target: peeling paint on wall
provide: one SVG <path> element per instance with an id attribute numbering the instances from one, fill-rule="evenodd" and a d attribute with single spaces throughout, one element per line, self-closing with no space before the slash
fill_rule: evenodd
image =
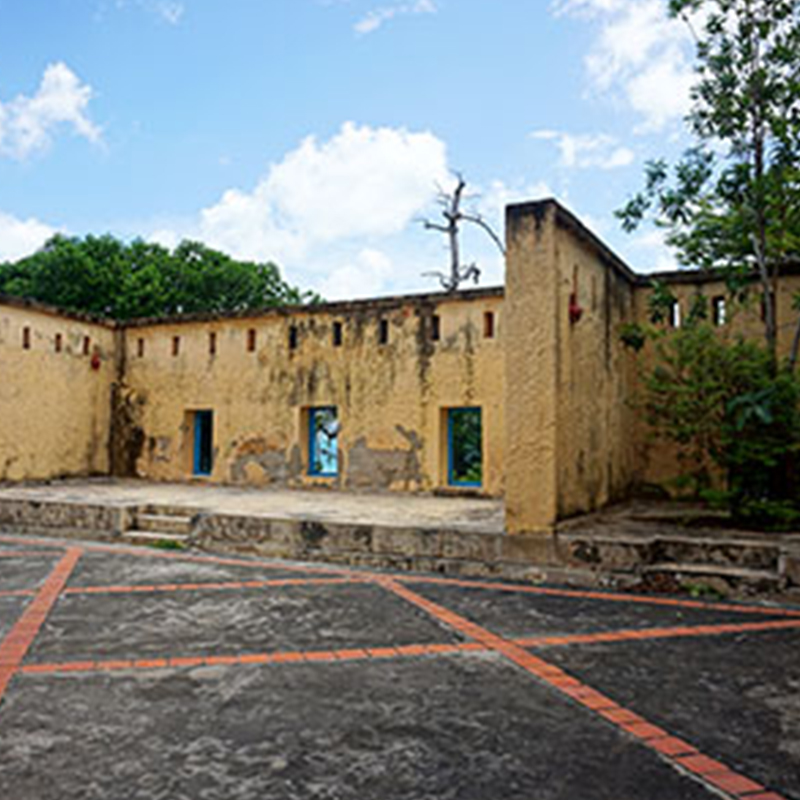
<path id="1" fill-rule="evenodd" d="M 347 479 L 348 485 L 358 488 L 388 489 L 397 485 L 408 491 L 419 487 L 423 481 L 420 459 L 423 443 L 418 434 L 397 425 L 396 430 L 409 444 L 408 449 L 375 449 L 368 447 L 366 437 L 359 438 L 349 452 Z"/>

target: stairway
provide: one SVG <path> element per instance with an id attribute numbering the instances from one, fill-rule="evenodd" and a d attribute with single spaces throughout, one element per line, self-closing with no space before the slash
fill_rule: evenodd
<path id="1" fill-rule="evenodd" d="M 195 510 L 184 507 L 150 506 L 136 512 L 134 527 L 122 533 L 122 538 L 126 543 L 140 545 L 151 545 L 177 549 L 188 546 L 193 527 Z"/>

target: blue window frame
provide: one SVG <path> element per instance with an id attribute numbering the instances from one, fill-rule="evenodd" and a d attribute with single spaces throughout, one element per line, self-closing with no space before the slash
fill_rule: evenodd
<path id="1" fill-rule="evenodd" d="M 339 426 L 336 406 L 310 408 L 308 412 L 309 444 L 309 475 L 321 477 L 335 477 L 338 473 L 338 438 Z"/>
<path id="2" fill-rule="evenodd" d="M 213 469 L 213 412 L 208 410 L 194 411 L 194 450 L 193 473 L 197 476 L 210 476 Z"/>
<path id="3" fill-rule="evenodd" d="M 476 407 L 450 408 L 447 413 L 448 447 L 448 482 L 450 486 L 478 487 L 482 485 L 483 454 L 482 441 L 482 424 L 481 409 Z"/>

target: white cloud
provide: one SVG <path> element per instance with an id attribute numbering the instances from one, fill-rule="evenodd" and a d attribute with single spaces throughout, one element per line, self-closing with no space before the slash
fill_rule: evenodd
<path id="1" fill-rule="evenodd" d="M 324 143 L 310 136 L 279 162 L 273 165 L 252 191 L 229 189 L 217 203 L 201 212 L 197 234 L 201 239 L 241 257 L 298 261 L 312 249 L 347 240 L 389 236 L 400 233 L 428 204 L 436 183 L 447 179 L 446 149 L 443 142 L 429 132 L 413 133 L 403 129 L 377 128 L 345 123 L 337 135 Z"/>
<path id="2" fill-rule="evenodd" d="M 24 220 L 0 211 L 0 261 L 14 261 L 31 254 L 43 246 L 47 240 L 60 231 L 32 217 Z"/>
<path id="3" fill-rule="evenodd" d="M 333 266 L 319 285 L 319 291 L 326 300 L 342 300 L 373 297 L 381 294 L 396 273 L 396 269 L 391 258 L 385 252 L 372 248 L 364 248 L 353 258 Z"/>
<path id="4" fill-rule="evenodd" d="M 608 170 L 629 166 L 635 159 L 635 154 L 631 149 L 620 144 L 616 138 L 606 134 L 597 134 L 577 135 L 549 130 L 540 130 L 532 133 L 531 138 L 553 142 L 559 148 L 561 155 L 561 166 L 568 168 L 586 169 L 593 168 Z"/>
<path id="5" fill-rule="evenodd" d="M 384 25 L 399 16 L 408 15 L 433 14 L 437 13 L 438 9 L 434 0 L 415 0 L 415 1 L 380 7 L 371 10 L 356 23 L 354 27 L 356 33 L 363 36 L 374 32 Z"/>
<path id="6" fill-rule="evenodd" d="M 54 131 L 63 126 L 71 128 L 74 133 L 94 143 L 100 143 L 102 131 L 87 117 L 87 108 L 93 95 L 92 87 L 82 82 L 63 61 L 47 66 L 38 89 L 32 97 L 21 95 L 6 103 L 0 103 L 0 154 L 17 159 L 25 159 L 33 153 L 45 149 L 50 145 Z"/>
<path id="7" fill-rule="evenodd" d="M 185 12 L 185 7 L 183 3 L 170 0 L 162 0 L 154 4 L 153 9 L 156 14 L 164 21 L 172 25 L 178 25 L 180 22 Z"/>
<path id="8" fill-rule="evenodd" d="M 657 131 L 684 117 L 690 108 L 689 90 L 694 81 L 691 58 L 691 36 L 685 22 L 668 18 L 666 0 L 555 0 L 551 7 L 555 15 L 565 15 L 589 21 L 599 27 L 597 39 L 584 61 L 592 87 L 599 92 L 619 93 L 643 119 L 639 132 Z"/>
<path id="9" fill-rule="evenodd" d="M 673 251 L 665 244 L 663 231 L 658 230 L 650 230 L 637 235 L 627 240 L 624 246 L 628 261 L 636 272 L 646 274 L 676 270 L 680 268 Z"/>

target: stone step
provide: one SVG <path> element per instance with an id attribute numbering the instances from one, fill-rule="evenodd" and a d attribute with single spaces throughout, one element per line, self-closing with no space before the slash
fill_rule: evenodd
<path id="1" fill-rule="evenodd" d="M 128 530 L 123 533 L 121 538 L 126 544 L 147 545 L 163 545 L 167 547 L 172 547 L 179 548 L 188 544 L 189 536 L 184 534 L 163 531 L 141 530 Z"/>
<path id="2" fill-rule="evenodd" d="M 179 534 L 189 534 L 192 530 L 192 517 L 188 516 L 171 515 L 151 513 L 140 513 L 136 515 L 138 530 L 159 532 L 160 531 Z"/>
<path id="3" fill-rule="evenodd" d="M 560 535 L 561 545 L 569 562 L 576 565 L 592 565 L 616 570 L 654 564 L 686 564 L 709 565 L 759 571 L 774 572 L 779 571 L 782 548 L 778 542 L 747 538 L 716 538 L 693 536 L 652 536 L 580 534 L 567 532 Z"/>
<path id="4" fill-rule="evenodd" d="M 660 574 L 672 575 L 679 582 L 690 583 L 694 581 L 721 581 L 732 587 L 748 587 L 757 588 L 761 590 L 778 589 L 781 584 L 781 577 L 777 572 L 766 570 L 750 569 L 734 566 L 728 566 L 716 564 L 676 563 L 669 562 L 644 565 L 641 569 L 642 573 L 647 575 Z"/>

